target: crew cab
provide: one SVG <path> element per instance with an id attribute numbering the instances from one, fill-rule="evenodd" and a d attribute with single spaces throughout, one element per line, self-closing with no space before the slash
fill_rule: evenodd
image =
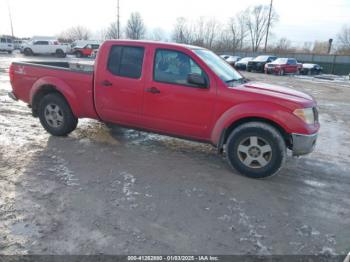
<path id="1" fill-rule="evenodd" d="M 249 72 L 254 71 L 263 73 L 266 64 L 271 62 L 277 59 L 277 57 L 275 56 L 261 55 L 263 56 L 259 56 L 248 62 L 246 70 Z"/>
<path id="2" fill-rule="evenodd" d="M 76 65 L 73 69 L 69 63 L 57 62 L 13 62 L 9 70 L 12 92 L 8 94 L 15 100 L 22 100 L 32 108 L 33 116 L 38 117 L 43 127 L 53 136 L 65 136 L 72 132 L 77 126 L 79 118 L 90 118 L 127 127 L 213 144 L 219 152 L 225 154 L 230 165 L 242 174 L 254 178 L 268 177 L 278 172 L 285 160 L 287 148 L 297 156 L 307 154 L 313 151 L 317 138 L 319 126 L 316 101 L 310 96 L 298 91 L 279 86 L 249 81 L 213 52 L 200 47 L 168 43 L 137 41 L 110 40 L 103 43 L 99 51 L 94 65 L 81 70 Z"/>
<path id="3" fill-rule="evenodd" d="M 302 64 L 300 64 L 293 58 L 279 58 L 274 61 L 265 65 L 265 73 L 267 74 L 272 73 L 280 75 L 289 74 L 295 74 L 299 73 L 302 68 Z"/>
<path id="4" fill-rule="evenodd" d="M 67 53 L 69 48 L 67 45 L 61 44 L 56 40 L 31 40 L 33 41 L 26 42 L 21 48 L 21 50 L 23 50 L 24 55 L 29 56 L 41 54 L 42 55 L 54 55 L 58 57 L 65 57 Z"/>
<path id="5" fill-rule="evenodd" d="M 85 57 L 89 57 L 93 55 L 94 51 L 99 49 L 99 44 L 88 44 L 82 47 L 77 46 L 73 48 L 72 53 L 78 58 Z"/>

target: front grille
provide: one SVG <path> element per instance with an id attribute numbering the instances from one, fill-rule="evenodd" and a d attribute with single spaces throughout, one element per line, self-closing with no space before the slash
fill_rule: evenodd
<path id="1" fill-rule="evenodd" d="M 313 107 L 313 111 L 315 122 L 318 123 L 319 121 L 319 113 L 317 107 Z"/>

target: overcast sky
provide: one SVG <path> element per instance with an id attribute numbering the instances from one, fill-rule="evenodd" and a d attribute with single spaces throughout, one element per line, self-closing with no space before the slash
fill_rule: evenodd
<path id="1" fill-rule="evenodd" d="M 97 36 L 99 31 L 105 28 L 116 19 L 117 7 L 117 0 L 90 1 L 86 0 L 61 0 L 57 1 L 43 0 L 0 0 L 0 34 L 10 34 L 10 25 L 8 15 L 7 3 L 9 3 L 12 12 L 14 32 L 16 36 L 27 37 L 35 35 L 51 36 L 59 34 L 63 30 L 75 25 L 83 25 L 91 30 Z M 326 41 L 330 38 L 334 38 L 344 24 L 350 25 L 350 0 L 274 0 L 274 6 L 280 18 L 278 23 L 273 30 L 274 38 L 286 37 L 296 43 L 302 43 L 306 41 L 322 40 Z M 224 23 L 230 17 L 252 5 L 261 4 L 269 4 L 270 0 L 218 0 L 214 1 L 204 0 L 120 0 L 122 25 L 125 24 L 131 12 L 136 11 L 140 12 L 149 31 L 155 28 L 161 28 L 167 32 L 171 31 L 177 17 L 183 16 L 194 20 L 200 16 L 215 17 Z"/>

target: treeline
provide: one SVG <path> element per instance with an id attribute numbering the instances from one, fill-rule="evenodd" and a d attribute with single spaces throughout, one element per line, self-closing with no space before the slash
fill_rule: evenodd
<path id="1" fill-rule="evenodd" d="M 184 17 L 178 17 L 170 34 L 159 28 L 148 31 L 140 13 L 136 12 L 132 13 L 124 27 L 118 28 L 117 22 L 113 22 L 105 29 L 98 32 L 98 38 L 103 40 L 108 39 L 126 38 L 129 39 L 145 39 L 159 41 L 169 41 L 200 46 L 208 48 L 218 52 L 229 51 L 229 52 L 240 51 L 257 51 L 264 50 L 267 32 L 269 26 L 270 30 L 267 48 L 267 52 L 282 53 L 292 52 L 322 54 L 333 53 L 350 55 L 350 26 L 344 26 L 337 36 L 336 41 L 325 41 L 305 42 L 301 45 L 295 45 L 287 38 L 276 39 L 272 32 L 275 25 L 278 23 L 279 17 L 275 10 L 272 8 L 269 25 L 269 6 L 261 5 L 250 7 L 230 18 L 225 23 L 221 22 L 215 18 L 201 17 L 196 20 L 190 20 Z M 82 26 L 75 26 L 63 32 L 59 35 L 59 39 L 64 42 L 71 42 L 75 40 L 92 38 L 92 34 L 90 30 Z"/>

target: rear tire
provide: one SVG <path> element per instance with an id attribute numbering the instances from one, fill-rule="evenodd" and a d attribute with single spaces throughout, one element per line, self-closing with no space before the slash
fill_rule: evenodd
<path id="1" fill-rule="evenodd" d="M 10 50 L 9 49 L 8 54 L 12 54 L 12 51 Z"/>
<path id="2" fill-rule="evenodd" d="M 56 51 L 56 56 L 60 58 L 62 58 L 66 57 L 66 54 L 62 51 L 64 50 L 59 49 L 57 50 Z"/>
<path id="3" fill-rule="evenodd" d="M 29 48 L 25 48 L 23 53 L 24 53 L 25 56 L 32 56 L 33 55 L 33 51 Z"/>
<path id="4" fill-rule="evenodd" d="M 275 175 L 281 169 L 286 157 L 286 145 L 282 136 L 275 128 L 268 124 L 257 122 L 251 122 L 242 125 L 233 130 L 226 143 L 227 159 L 230 165 L 240 173 L 245 176 L 252 178 L 266 178 Z"/>
<path id="5" fill-rule="evenodd" d="M 77 58 L 81 58 L 83 56 L 81 52 L 79 51 L 78 50 L 75 54 Z"/>
<path id="6" fill-rule="evenodd" d="M 42 125 L 45 129 L 47 131 L 51 134 L 55 136 L 65 136 L 72 132 L 77 126 L 78 120 L 73 114 L 70 107 L 63 96 L 59 94 L 48 94 L 42 98 L 39 104 L 38 111 L 39 118 Z"/>

